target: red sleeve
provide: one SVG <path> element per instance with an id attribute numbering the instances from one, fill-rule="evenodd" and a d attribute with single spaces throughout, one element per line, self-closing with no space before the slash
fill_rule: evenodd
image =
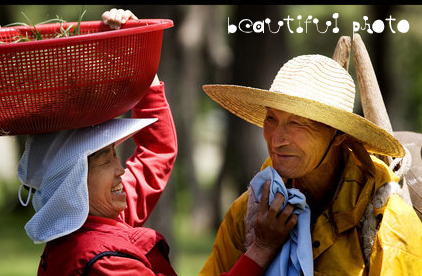
<path id="1" fill-rule="evenodd" d="M 107 257 L 102 259 L 95 262 L 90 269 L 88 275 L 91 276 L 102 276 L 102 275 L 106 276 L 110 275 L 119 276 L 155 276 L 155 274 L 142 263 L 142 262 L 128 258 L 114 257 Z"/>
<path id="2" fill-rule="evenodd" d="M 251 259 L 245 255 L 241 255 L 241 256 L 229 272 L 223 273 L 222 272 L 221 276 L 260 276 L 264 275 L 264 269 Z"/>
<path id="3" fill-rule="evenodd" d="M 91 276 L 107 276 L 111 275 L 116 276 L 153 276 L 164 275 L 162 274 L 156 274 L 142 263 L 138 260 L 128 258 L 116 257 L 111 256 L 103 258 L 95 262 L 90 269 L 88 275 Z"/>
<path id="4" fill-rule="evenodd" d="M 132 109 L 132 117 L 137 118 L 158 118 L 158 121 L 144 128 L 132 137 L 136 145 L 135 154 L 129 158 L 126 163 L 126 173 L 121 177 L 127 194 L 127 207 L 125 211 L 120 214 L 120 218 L 133 227 L 140 226 L 145 222 L 155 206 L 161 194 L 165 188 L 175 161 L 177 153 L 177 140 L 175 128 L 171 111 L 165 96 L 164 84 L 162 81 L 159 85 L 150 87 L 148 92 L 136 106 Z"/>

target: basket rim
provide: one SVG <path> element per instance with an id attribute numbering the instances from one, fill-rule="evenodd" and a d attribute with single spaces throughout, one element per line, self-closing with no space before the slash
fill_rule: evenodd
<path id="1" fill-rule="evenodd" d="M 14 43 L 12 42 L 0 44 L 0 51 L 12 50 L 19 50 L 42 46 L 55 46 L 59 45 L 79 43 L 87 41 L 111 38 L 135 34 L 157 31 L 163 30 L 174 26 L 173 21 L 169 19 L 138 19 L 136 20 L 129 20 L 123 25 L 121 29 L 111 29 L 93 33 L 67 37 L 55 38 L 50 38 L 41 40 L 21 42 Z M 77 22 L 67 22 L 65 23 L 51 23 L 34 25 L 40 30 L 47 28 L 59 27 L 61 24 L 65 29 L 70 25 L 79 23 Z M 84 21 L 80 23 L 81 28 L 89 26 L 98 27 L 108 26 L 98 19 L 97 21 Z M 29 30 L 33 29 L 33 26 L 14 26 L 12 27 L 1 27 L 0 32 L 12 29 Z"/>

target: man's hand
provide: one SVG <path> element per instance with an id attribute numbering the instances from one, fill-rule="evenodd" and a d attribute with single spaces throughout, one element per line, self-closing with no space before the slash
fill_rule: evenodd
<path id="1" fill-rule="evenodd" d="M 127 20 L 132 19 L 138 19 L 130 10 L 116 9 L 114 8 L 109 11 L 104 12 L 102 15 L 102 19 L 105 24 L 109 25 L 110 28 L 115 29 L 120 29 L 121 25 L 127 22 Z"/>
<path id="2" fill-rule="evenodd" d="M 263 189 L 261 199 L 259 205 L 257 217 L 254 226 L 255 235 L 253 244 L 251 246 L 245 254 L 247 256 L 253 260 L 258 264 L 265 269 L 270 263 L 287 240 L 291 231 L 296 224 L 298 219 L 296 214 L 293 214 L 294 207 L 289 204 L 279 213 L 279 211 L 285 200 L 283 194 L 277 193 L 270 207 L 269 207 L 269 197 L 270 183 L 268 180 Z"/>

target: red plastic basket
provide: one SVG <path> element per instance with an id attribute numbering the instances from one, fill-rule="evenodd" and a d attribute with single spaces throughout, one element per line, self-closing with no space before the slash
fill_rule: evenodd
<path id="1" fill-rule="evenodd" d="M 98 124 L 121 115 L 130 109 L 142 98 L 157 72 L 161 51 L 163 30 L 173 26 L 173 21 L 166 19 L 129 20 L 120 30 L 112 30 L 100 21 L 91 21 L 81 22 L 80 35 L 60 38 L 55 38 L 61 27 L 60 23 L 36 25 L 44 40 L 13 43 L 13 37 L 21 35 L 32 37 L 31 27 L 14 27 L 0 28 L 0 41 L 5 42 L 0 45 L 0 135 L 36 134 Z M 62 24 L 65 29 L 71 24 L 76 27 L 77 22 Z"/>

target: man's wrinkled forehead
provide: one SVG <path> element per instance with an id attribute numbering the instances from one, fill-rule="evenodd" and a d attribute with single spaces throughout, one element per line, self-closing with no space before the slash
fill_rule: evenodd
<path id="1" fill-rule="evenodd" d="M 282 110 L 270 107 L 266 107 L 267 113 L 277 113 L 282 114 L 286 116 L 295 118 L 299 119 L 308 120 L 314 122 L 316 122 L 312 120 L 295 114 L 287 112 L 287 111 Z"/>
<path id="2" fill-rule="evenodd" d="M 331 127 L 325 124 L 308 118 L 304 117 L 285 111 L 274 108 L 268 107 L 266 107 L 267 113 L 267 114 L 276 113 L 282 114 L 291 119 L 299 120 L 299 121 L 308 123 L 313 125 L 318 126 Z"/>

